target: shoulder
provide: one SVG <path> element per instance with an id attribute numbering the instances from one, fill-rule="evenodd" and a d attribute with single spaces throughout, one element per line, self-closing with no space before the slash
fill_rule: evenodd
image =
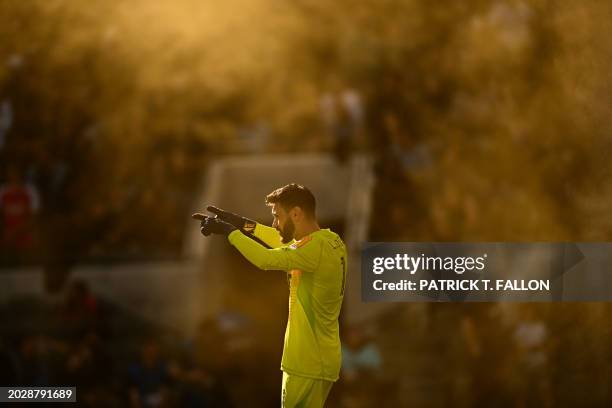
<path id="1" fill-rule="evenodd" d="M 305 246 L 311 242 L 316 242 L 318 241 L 314 234 L 312 234 L 303 238 L 298 241 L 295 241 L 289 246 L 293 249 L 297 249 Z"/>
<path id="2" fill-rule="evenodd" d="M 328 230 L 319 230 L 308 235 L 297 241 L 293 241 L 289 246 L 291 249 L 319 247 L 325 244 L 330 238 L 323 232 Z"/>
<path id="3" fill-rule="evenodd" d="M 343 241 L 339 235 L 329 229 L 324 229 L 326 230 L 321 230 L 320 239 L 328 245 L 333 249 L 337 249 L 338 248 L 346 246 Z"/>
<path id="4" fill-rule="evenodd" d="M 328 229 L 323 229 L 311 234 L 312 240 L 316 242 L 321 246 L 333 249 L 337 249 L 345 246 L 345 245 L 340 236 L 332 231 Z"/>

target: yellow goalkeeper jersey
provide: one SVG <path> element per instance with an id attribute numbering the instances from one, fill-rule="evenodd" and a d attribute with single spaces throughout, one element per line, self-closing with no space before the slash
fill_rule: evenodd
<path id="1" fill-rule="evenodd" d="M 273 228 L 257 224 L 254 231 L 255 236 L 274 249 L 268 249 L 248 237 L 238 229 L 227 236 L 229 241 L 248 260 L 260 269 L 269 270 L 282 270 L 287 272 L 290 286 L 289 313 L 285 335 L 281 369 L 290 374 L 311 378 L 332 381 L 338 380 L 341 363 L 341 349 L 338 318 L 343 300 L 347 269 L 347 257 L 346 248 L 340 237 L 329 229 L 321 229 L 299 240 L 286 245 L 281 244 L 280 234 Z"/>

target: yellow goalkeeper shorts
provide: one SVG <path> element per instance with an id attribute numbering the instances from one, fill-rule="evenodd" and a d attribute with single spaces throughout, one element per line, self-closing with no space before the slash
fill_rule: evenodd
<path id="1" fill-rule="evenodd" d="M 282 399 L 281 408 L 322 408 L 334 382 L 309 378 L 288 374 L 283 371 L 282 384 Z"/>

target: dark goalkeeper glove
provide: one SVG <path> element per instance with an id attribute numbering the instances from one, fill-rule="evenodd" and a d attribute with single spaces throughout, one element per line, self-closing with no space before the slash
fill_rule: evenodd
<path id="1" fill-rule="evenodd" d="M 201 222 L 200 232 L 205 236 L 208 236 L 212 234 L 215 234 L 227 236 L 232 232 L 238 228 L 235 226 L 222 220 L 218 216 L 212 217 L 199 213 L 197 213 L 192 215 L 192 218 L 202 221 Z"/>
<path id="2" fill-rule="evenodd" d="M 208 206 L 207 209 L 210 212 L 216 215 L 221 220 L 226 222 L 247 233 L 253 233 L 254 230 L 257 223 L 254 221 L 245 217 L 226 211 L 214 206 Z"/>

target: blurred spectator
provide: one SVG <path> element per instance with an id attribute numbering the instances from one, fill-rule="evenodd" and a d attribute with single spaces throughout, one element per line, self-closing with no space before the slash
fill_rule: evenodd
<path id="1" fill-rule="evenodd" d="M 25 184 L 18 170 L 14 167 L 9 167 L 7 171 L 7 182 L 0 186 L 0 208 L 2 224 L 2 249 L 10 253 L 21 254 L 33 249 L 35 237 L 34 232 L 34 218 L 39 209 L 39 197 L 37 189 L 32 185 Z"/>
<path id="2" fill-rule="evenodd" d="M 179 377 L 180 383 L 180 401 L 182 407 L 228 407 L 232 406 L 225 384 L 224 378 L 226 373 L 229 356 L 227 350 L 225 337 L 220 329 L 217 319 L 206 319 L 201 324 L 194 340 L 188 347 L 185 361 L 182 363 Z"/>
<path id="3" fill-rule="evenodd" d="M 129 381 L 129 399 L 131 407 L 142 407 L 149 408 L 167 406 L 169 395 L 169 387 L 171 380 L 168 363 L 161 357 L 159 346 L 156 340 L 151 339 L 142 344 L 140 360 L 130 365 L 128 369 Z"/>
<path id="4" fill-rule="evenodd" d="M 378 345 L 374 342 L 370 336 L 366 335 L 360 327 L 353 326 L 347 332 L 342 347 L 342 362 L 341 383 L 338 392 L 342 406 L 354 408 L 371 406 L 373 402 L 372 398 L 378 394 L 382 385 L 381 379 L 382 369 L 382 359 Z"/>
<path id="5" fill-rule="evenodd" d="M 533 306 L 523 305 L 520 318 L 514 330 L 513 337 L 517 354 L 517 363 L 519 370 L 519 380 L 518 407 L 553 407 L 548 357 L 550 340 L 547 327 L 545 322 L 537 317 Z"/>
<path id="6" fill-rule="evenodd" d="M 32 334 L 27 334 L 21 340 L 19 344 L 19 351 L 17 363 L 17 381 L 19 385 L 28 386 L 45 386 L 50 384 L 50 368 L 47 363 L 45 353 L 44 339 L 40 336 Z"/>
<path id="7" fill-rule="evenodd" d="M 110 368 L 107 353 L 99 336 L 93 331 L 89 331 L 78 343 L 71 347 L 65 361 L 65 369 L 69 379 L 68 383 L 76 383 L 86 386 L 93 386 L 97 383 L 103 382 L 107 379 Z"/>
<path id="8" fill-rule="evenodd" d="M 63 334 L 73 338 L 81 336 L 89 330 L 99 326 L 100 318 L 98 300 L 90 290 L 89 286 L 85 281 L 77 279 L 72 282 L 66 293 L 66 296 L 61 307 L 60 314 L 62 329 L 66 331 Z"/>
<path id="9" fill-rule="evenodd" d="M 340 162 L 346 161 L 351 151 L 354 147 L 363 118 L 363 110 L 361 98 L 358 92 L 349 88 L 342 89 L 336 85 L 334 91 L 323 95 L 320 102 L 322 119 L 333 139 L 333 150 L 336 157 Z"/>
<path id="10" fill-rule="evenodd" d="M 511 359 L 510 353 L 500 353 L 500 350 L 511 350 L 511 344 L 507 333 L 499 318 L 499 308 L 494 304 L 488 303 L 461 304 L 463 315 L 460 321 L 460 326 L 464 349 L 464 353 L 468 356 L 467 366 L 471 391 L 471 401 L 470 406 L 479 407 L 511 407 L 511 398 L 509 390 L 507 367 Z M 495 364 L 491 366 L 491 356 L 496 356 Z"/>
<path id="11" fill-rule="evenodd" d="M 382 361 L 379 349 L 377 345 L 357 327 L 352 327 L 348 332 L 347 336 L 342 348 L 343 361 L 342 362 L 342 375 L 345 380 L 349 382 L 355 381 L 360 377 L 367 376 L 365 377 L 378 376 L 380 372 Z"/>
<path id="12" fill-rule="evenodd" d="M 251 319 L 243 313 L 235 311 L 224 311 L 218 314 L 217 326 L 223 339 L 225 339 L 225 346 L 226 352 L 235 356 L 251 352 L 256 343 L 252 332 L 253 326 Z"/>
<path id="13" fill-rule="evenodd" d="M 229 358 L 229 353 L 227 347 L 227 340 L 218 323 L 217 319 L 205 319 L 200 325 L 194 341 L 193 357 L 197 365 L 203 368 L 207 371 L 215 375 L 222 375 L 226 362 Z"/>
<path id="14" fill-rule="evenodd" d="M 64 380 L 66 384 L 76 384 L 79 388 L 79 401 L 83 401 L 88 406 L 100 406 L 99 402 L 104 398 L 105 388 L 108 387 L 112 373 L 112 360 L 104 343 L 96 332 L 90 331 L 72 347 L 67 350 L 68 354 L 65 357 L 65 364 L 64 368 L 65 376 Z"/>

